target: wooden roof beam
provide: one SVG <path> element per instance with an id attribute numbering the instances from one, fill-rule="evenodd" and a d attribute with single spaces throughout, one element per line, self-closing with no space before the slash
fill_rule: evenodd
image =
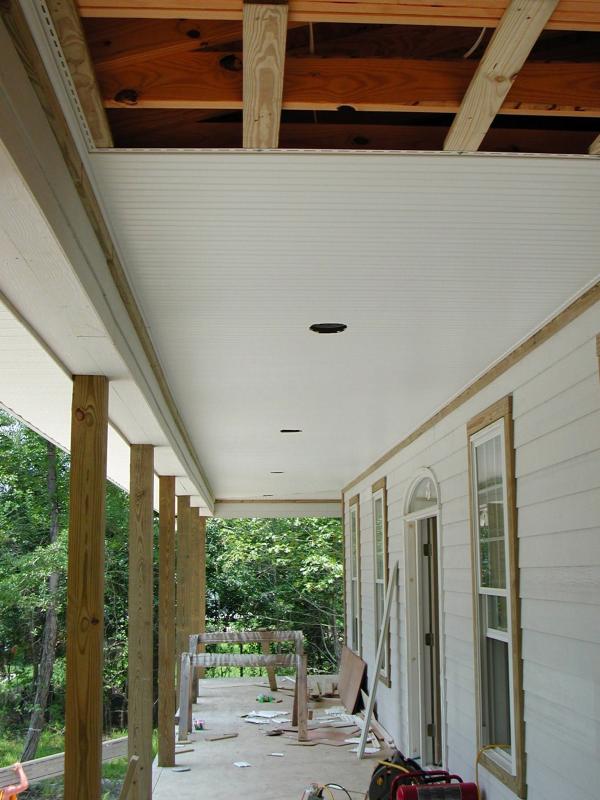
<path id="1" fill-rule="evenodd" d="M 444 150 L 461 151 L 474 151 L 478 150 L 495 117 L 502 107 L 529 54 L 558 4 L 558 0 L 512 0 L 492 38 L 479 64 L 444 143 Z"/>
<path id="2" fill-rule="evenodd" d="M 249 0 L 245 0 L 243 15 L 243 148 L 278 148 L 278 143 L 282 104 L 288 9 L 287 0 L 267 4 Z"/>
<path id="3" fill-rule="evenodd" d="M 422 0 L 399 0 L 393 3 L 383 3 L 379 0 L 365 0 L 359 3 L 348 0 L 290 0 L 289 19 L 296 22 L 340 22 L 380 24 L 423 25 L 442 25 L 479 28 L 483 27 L 496 28 L 506 7 L 506 0 L 433 0 L 429 2 Z M 80 13 L 83 17 L 202 19 L 241 20 L 243 0 L 130 0 L 77 0 Z M 600 4 L 582 0 L 561 0 L 548 25 L 549 29 L 600 31 Z"/>
<path id="4" fill-rule="evenodd" d="M 81 107 L 94 143 L 98 147 L 113 147 L 112 137 L 96 81 L 94 67 L 91 60 L 75 0 L 48 0 L 47 4 L 58 39 L 73 80 Z"/>
<path id="5" fill-rule="evenodd" d="M 467 60 L 447 60 L 323 58 L 310 56 L 286 58 L 282 108 L 294 110 L 338 110 L 340 106 L 348 106 L 361 111 L 395 111 L 445 113 L 457 113 L 477 65 Z M 242 109 L 242 53 L 196 52 L 156 60 L 148 69 L 145 65 L 119 70 L 98 68 L 97 72 L 105 108 Z M 523 68 L 501 110 L 503 114 L 549 116 L 600 117 L 600 97 L 597 90 L 600 79 L 600 63 L 551 63 L 529 62 Z"/>

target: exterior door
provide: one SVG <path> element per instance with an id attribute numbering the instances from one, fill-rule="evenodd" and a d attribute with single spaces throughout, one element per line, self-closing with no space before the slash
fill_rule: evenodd
<path id="1" fill-rule="evenodd" d="M 417 579 L 419 626 L 419 640 L 418 645 L 420 681 L 421 757 L 423 765 L 440 765 L 442 761 L 441 686 L 440 677 L 440 633 L 439 614 L 437 516 L 418 520 Z"/>

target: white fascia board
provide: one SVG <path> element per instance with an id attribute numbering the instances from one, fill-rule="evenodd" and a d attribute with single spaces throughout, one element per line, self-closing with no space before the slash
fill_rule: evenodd
<path id="1" fill-rule="evenodd" d="M 4 24 L 0 22 L 0 137 L 63 251 L 73 271 L 99 317 L 110 339 L 138 387 L 173 451 L 199 495 L 204 499 L 207 508 L 213 509 L 214 499 L 195 454 L 188 447 L 170 410 L 123 302 L 113 281 L 104 255 L 49 124 Z"/>

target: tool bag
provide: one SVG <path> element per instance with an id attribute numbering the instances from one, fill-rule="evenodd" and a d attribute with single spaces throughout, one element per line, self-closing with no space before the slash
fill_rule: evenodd
<path id="1" fill-rule="evenodd" d="M 394 779 L 401 773 L 411 772 L 416 774 L 423 772 L 417 763 L 411 759 L 404 756 L 400 751 L 396 750 L 390 758 L 385 761 L 379 762 L 373 772 L 370 783 L 368 796 L 369 800 L 390 800 Z"/>

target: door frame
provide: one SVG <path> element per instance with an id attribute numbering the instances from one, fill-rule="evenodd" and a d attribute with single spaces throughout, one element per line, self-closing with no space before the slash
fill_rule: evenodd
<path id="1" fill-rule="evenodd" d="M 424 750 L 423 718 L 425 714 L 422 681 L 422 655 L 419 650 L 420 618 L 417 555 L 417 542 L 418 522 L 435 517 L 436 523 L 437 549 L 437 582 L 439 633 L 438 651 L 439 661 L 441 746 L 442 766 L 447 765 L 446 698 L 445 685 L 445 662 L 442 579 L 441 514 L 439 486 L 434 474 L 429 468 L 422 468 L 415 475 L 405 496 L 404 517 L 405 603 L 406 644 L 407 708 L 408 749 L 411 757 L 422 754 Z M 417 485 L 424 477 L 428 477 L 435 487 L 437 502 L 422 510 L 408 513 L 413 494 Z M 413 608 L 417 608 L 417 613 L 410 613 Z"/>

